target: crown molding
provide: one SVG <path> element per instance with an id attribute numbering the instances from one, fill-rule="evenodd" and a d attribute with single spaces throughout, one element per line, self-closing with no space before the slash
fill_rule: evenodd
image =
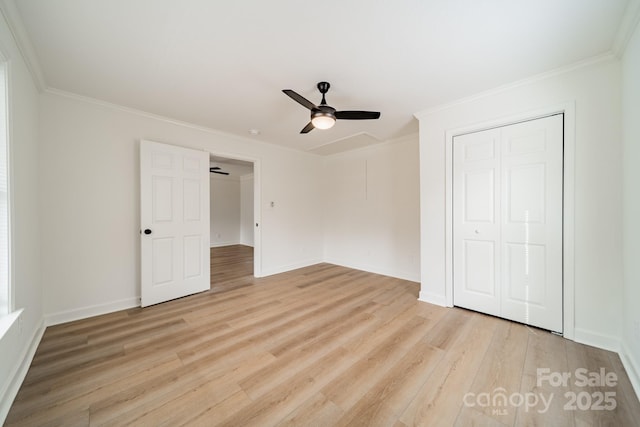
<path id="1" fill-rule="evenodd" d="M 34 81 L 37 88 L 41 92 L 47 89 L 47 87 L 41 67 L 30 39 L 25 28 L 21 17 L 14 0 L 0 0 L 0 10 L 11 32 L 15 42 L 28 69 Z"/>
<path id="2" fill-rule="evenodd" d="M 478 93 L 474 95 L 456 100 L 414 113 L 414 117 L 420 120 L 432 115 L 448 109 L 498 94 L 560 75 L 599 64 L 607 63 L 615 61 L 619 59 L 611 49 L 606 53 L 582 60 L 566 66 L 561 67 L 525 78 L 517 81 Z"/>
<path id="3" fill-rule="evenodd" d="M 208 127 L 164 116 L 98 99 L 54 88 L 49 87 L 43 90 L 43 93 L 59 97 L 66 98 L 80 102 L 94 105 L 111 110 L 114 110 L 141 117 L 157 121 L 206 133 L 228 138 L 247 143 L 256 144 L 285 151 L 317 157 L 319 155 L 302 150 L 265 141 L 250 138 Z M 225 155 L 219 154 L 224 157 Z"/>
<path id="4" fill-rule="evenodd" d="M 633 35 L 640 21 L 640 0 L 629 0 L 623 16 L 622 20 L 612 47 L 612 50 L 619 59 L 623 56 L 629 41 Z"/>

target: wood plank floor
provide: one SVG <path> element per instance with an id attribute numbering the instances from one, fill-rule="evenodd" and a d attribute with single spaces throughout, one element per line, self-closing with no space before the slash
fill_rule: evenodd
<path id="1" fill-rule="evenodd" d="M 419 284 L 326 264 L 322 264 L 262 279 L 240 275 L 228 281 L 245 284 L 225 292 L 207 292 L 143 309 L 137 308 L 47 328 L 27 376 L 5 422 L 10 426 L 164 425 L 225 426 L 472 426 L 583 426 L 587 425 L 638 426 L 640 406 L 617 354 L 578 344 L 533 328 L 458 308 L 448 309 L 416 301 Z M 537 384 L 537 368 L 561 373 L 583 368 L 596 373 L 601 369 L 618 375 L 616 387 L 578 387 L 573 380 L 566 385 Z M 584 393 L 580 405 L 599 392 L 614 392 L 615 410 L 565 410 L 566 393 Z M 522 406 L 518 396 L 530 398 L 534 394 L 552 400 L 547 411 L 541 402 L 531 407 Z"/>
<path id="2" fill-rule="evenodd" d="M 211 290 L 214 292 L 222 292 L 253 284 L 253 247 L 241 245 L 231 245 L 229 246 L 210 248 L 211 282 Z"/>

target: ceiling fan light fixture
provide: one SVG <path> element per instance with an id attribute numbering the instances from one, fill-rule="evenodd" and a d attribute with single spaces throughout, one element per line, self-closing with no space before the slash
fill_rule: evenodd
<path id="1" fill-rule="evenodd" d="M 328 113 L 319 112 L 313 115 L 311 122 L 315 128 L 323 130 L 328 129 L 334 126 L 336 120 L 334 116 Z"/>
<path id="2" fill-rule="evenodd" d="M 325 130 L 333 127 L 337 119 L 348 120 L 363 120 L 376 119 L 380 118 L 380 112 L 355 110 L 353 111 L 338 111 L 326 103 L 325 95 L 331 85 L 327 82 L 321 82 L 316 86 L 322 95 L 322 99 L 320 105 L 316 105 L 291 89 L 283 89 L 283 92 L 288 96 L 311 112 L 311 120 L 299 133 L 306 134 L 315 129 Z"/>

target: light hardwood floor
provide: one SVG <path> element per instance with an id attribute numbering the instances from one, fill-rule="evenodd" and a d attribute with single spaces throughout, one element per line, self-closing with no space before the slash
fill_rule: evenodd
<path id="1" fill-rule="evenodd" d="M 431 426 L 574 426 L 592 425 L 635 426 L 640 418 L 640 407 L 617 354 L 578 344 L 536 329 L 462 309 L 448 309 L 416 301 L 419 284 L 326 264 L 322 264 L 262 279 L 240 274 L 229 281 L 244 284 L 226 292 L 207 292 L 143 309 L 133 309 L 48 328 L 7 420 L 7 425 L 53 425 L 76 426 L 96 425 L 295 426 Z M 572 379 L 566 386 L 537 385 L 537 368 L 549 368 L 550 372 L 574 372 L 579 368 L 616 373 L 618 379 L 616 387 L 577 387 Z M 595 394 L 614 391 L 616 410 L 564 410 L 566 392 Z M 533 395 L 553 398 L 547 412 L 542 403 L 532 408 L 517 405 L 520 397 Z M 484 401 L 503 394 L 515 403 L 488 405 Z"/>
<path id="2" fill-rule="evenodd" d="M 253 284 L 253 248 L 248 246 L 240 245 L 232 245 L 210 249 L 211 282 L 211 291 L 218 292 L 226 291 Z"/>

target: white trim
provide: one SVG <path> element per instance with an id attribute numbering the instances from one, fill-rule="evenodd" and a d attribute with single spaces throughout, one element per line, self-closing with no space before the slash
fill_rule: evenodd
<path id="1" fill-rule="evenodd" d="M 370 264 L 364 264 L 344 262 L 332 258 L 328 258 L 323 262 L 331 264 L 371 273 L 400 279 L 403 280 L 419 283 L 420 281 L 420 274 L 417 275 L 401 271 L 392 271 L 388 269 L 380 268 Z"/>
<path id="2" fill-rule="evenodd" d="M 123 310 L 138 307 L 140 306 L 140 296 L 105 303 L 53 313 L 45 315 L 44 321 L 46 326 L 50 326 L 88 318 L 101 315 Z"/>
<path id="3" fill-rule="evenodd" d="M 202 132 L 232 139 L 248 143 L 263 145 L 297 153 L 304 153 L 313 156 L 321 157 L 320 155 L 307 151 L 273 143 L 252 138 L 245 137 L 204 126 L 144 111 L 90 97 L 77 94 L 54 88 L 48 88 L 44 89 L 44 93 L 98 106 L 109 109 L 123 112 L 149 119 Z M 221 155 L 221 157 L 227 157 L 236 158 L 234 156 Z"/>
<path id="4" fill-rule="evenodd" d="M 228 246 L 237 245 L 241 245 L 239 238 L 238 240 L 221 242 L 212 243 L 210 244 L 210 248 L 215 248 Z"/>
<path id="5" fill-rule="evenodd" d="M 22 309 L 11 312 L 7 314 L 0 314 L 0 342 L 7 332 L 12 328 L 15 323 L 19 318 L 22 312 Z"/>
<path id="6" fill-rule="evenodd" d="M 620 338 L 607 335 L 580 328 L 575 328 L 574 333 L 574 341 L 578 343 L 595 347 L 614 352 L 619 354 L 620 346 Z"/>
<path id="7" fill-rule="evenodd" d="M 440 306 L 446 307 L 450 305 L 448 305 L 445 297 L 441 295 L 428 292 L 421 290 L 419 294 L 418 300 L 424 302 Z"/>
<path id="8" fill-rule="evenodd" d="M 254 227 L 254 277 L 258 278 L 263 277 L 264 273 L 262 270 L 262 245 L 261 232 L 262 226 L 261 215 L 262 199 L 261 184 L 262 172 L 261 159 L 257 157 L 252 157 L 234 153 L 207 150 L 212 156 L 244 161 L 253 163 L 253 173 L 245 176 L 251 176 L 254 181 L 254 218 L 253 223 L 258 225 Z"/>
<path id="9" fill-rule="evenodd" d="M 269 276 L 283 273 L 291 271 L 296 269 L 303 268 L 318 264 L 325 262 L 320 259 L 309 259 L 304 261 L 303 261 L 292 264 L 282 266 L 269 269 L 269 270 L 262 271 L 262 275 L 260 276 L 253 274 L 257 277 L 265 277 Z"/>
<path id="10" fill-rule="evenodd" d="M 414 117 L 420 120 L 436 113 L 468 103 L 503 93 L 520 87 L 525 86 L 556 76 L 568 73 L 580 69 L 589 67 L 596 64 L 617 61 L 615 54 L 610 51 L 600 55 L 596 56 L 559 68 L 523 79 L 466 97 L 459 99 L 414 113 Z"/>
<path id="11" fill-rule="evenodd" d="M 4 94 L 2 109 L 5 128 L 3 137 L 5 138 L 5 156 L 6 192 L 7 211 L 6 224 L 7 228 L 6 241 L 7 258 L 6 263 L 7 273 L 6 296 L 7 306 L 3 308 L 9 313 L 16 310 L 15 300 L 16 288 L 14 270 L 15 272 L 15 258 L 13 254 L 15 253 L 14 225 L 14 208 L 13 169 L 13 154 L 12 131 L 13 127 L 12 112 L 12 87 L 11 83 L 12 65 L 5 53 L 4 47 L 0 47 L 0 67 L 4 76 L 1 83 Z"/>
<path id="12" fill-rule="evenodd" d="M 612 47 L 612 50 L 617 57 L 620 58 L 624 55 L 627 45 L 634 33 L 640 21 L 640 0 L 630 0 L 626 8 Z"/>
<path id="13" fill-rule="evenodd" d="M 433 295 L 424 295 L 425 300 L 443 301 L 445 306 L 453 307 L 453 271 L 452 266 L 453 232 L 452 215 L 453 191 L 452 187 L 453 165 L 453 140 L 454 136 L 508 125 L 520 122 L 544 117 L 560 113 L 564 113 L 564 166 L 563 177 L 564 183 L 563 206 L 563 304 L 563 336 L 569 339 L 574 339 L 575 321 L 574 317 L 575 309 L 574 293 L 575 288 L 574 277 L 574 221 L 575 217 L 574 204 L 575 182 L 574 176 L 575 164 L 575 101 L 570 101 L 562 104 L 502 117 L 492 120 L 454 128 L 445 131 L 445 153 L 445 297 L 437 297 Z"/>
<path id="14" fill-rule="evenodd" d="M 633 358 L 628 355 L 631 354 L 628 347 L 623 340 L 620 346 L 620 350 L 618 353 L 634 390 L 638 399 L 640 399 L 640 366 L 636 365 Z"/>
<path id="15" fill-rule="evenodd" d="M 45 82 L 44 75 L 38 59 L 32 44 L 16 6 L 14 0 L 0 0 L 0 10 L 12 34 L 16 44 L 38 90 L 41 92 L 45 90 L 47 86 Z"/>
<path id="16" fill-rule="evenodd" d="M 42 319 L 32 335 L 29 345 L 23 351 L 18 360 L 21 361 L 18 365 L 14 366 L 14 370 L 8 378 L 10 378 L 5 387 L 0 393 L 0 424 L 4 423 L 15 398 L 25 378 L 45 330 L 44 322 Z"/>

